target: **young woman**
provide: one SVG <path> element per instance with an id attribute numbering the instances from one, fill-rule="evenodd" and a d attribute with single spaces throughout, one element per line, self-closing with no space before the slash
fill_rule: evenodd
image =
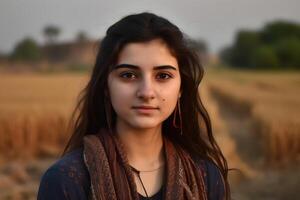
<path id="1" fill-rule="evenodd" d="M 59 199 L 136 200 L 140 199 L 173 200 L 201 200 L 208 199 L 212 200 L 229 199 L 230 195 L 227 177 L 227 164 L 213 136 L 209 117 L 202 103 L 197 89 L 203 77 L 203 69 L 196 53 L 190 49 L 181 31 L 174 25 L 167 20 L 151 13 L 140 13 L 125 17 L 110 27 L 101 43 L 94 68 L 89 82 L 83 92 L 75 112 L 74 131 L 65 150 L 64 156 L 46 171 L 42 178 L 37 199 Z"/>

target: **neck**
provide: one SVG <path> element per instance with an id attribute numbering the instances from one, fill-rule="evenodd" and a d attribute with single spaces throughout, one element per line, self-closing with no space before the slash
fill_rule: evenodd
<path id="1" fill-rule="evenodd" d="M 159 167 L 164 163 L 163 142 L 161 130 L 161 126 L 156 128 L 148 129 L 135 129 L 117 124 L 116 128 L 117 134 L 120 139 L 124 145 L 126 151 L 129 164 L 137 169 L 142 170 L 150 170 Z"/>

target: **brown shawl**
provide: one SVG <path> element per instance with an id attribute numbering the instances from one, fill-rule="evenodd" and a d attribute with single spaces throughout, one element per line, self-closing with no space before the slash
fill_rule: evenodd
<path id="1" fill-rule="evenodd" d="M 84 160 L 89 172 L 91 180 L 91 195 L 93 200 L 138 200 L 139 198 L 134 179 L 133 173 L 129 165 L 123 145 L 119 139 L 114 135 L 102 130 L 98 135 L 87 135 L 84 139 Z M 202 171 L 197 168 L 188 153 L 178 146 L 175 147 L 171 141 L 165 137 L 163 139 L 164 145 L 164 149 L 166 160 L 166 168 L 164 198 L 166 200 L 207 200 L 207 198 Z"/>

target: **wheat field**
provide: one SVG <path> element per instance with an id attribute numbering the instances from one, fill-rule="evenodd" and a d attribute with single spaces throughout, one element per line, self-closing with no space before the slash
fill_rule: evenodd
<path id="1" fill-rule="evenodd" d="M 71 74 L 0 74 L 0 156 L 7 158 L 25 158 L 37 156 L 42 156 L 45 154 L 57 154 L 62 145 L 66 142 L 68 135 L 66 135 L 66 129 L 70 115 L 75 104 L 77 95 L 86 82 L 87 75 Z"/>
<path id="2" fill-rule="evenodd" d="M 264 156 L 267 162 L 272 165 L 281 164 L 297 161 L 300 159 L 300 73 L 286 72 L 259 72 L 251 71 L 246 72 L 230 70 L 211 73 L 207 82 L 209 90 L 213 93 L 215 97 L 224 102 L 234 110 L 232 111 L 246 114 L 250 120 L 255 122 L 256 135 L 257 139 L 262 140 L 262 147 L 264 151 Z"/>
<path id="3" fill-rule="evenodd" d="M 76 101 L 77 95 L 84 86 L 88 78 L 88 74 L 29 74 L 0 74 L 0 157 L 12 158 L 23 156 L 37 156 L 48 152 L 55 151 L 54 148 L 64 144 L 68 136 L 65 132 L 69 118 Z M 237 112 L 245 113 L 256 123 L 257 129 L 257 137 L 263 140 L 263 146 L 266 159 L 270 162 L 286 162 L 284 161 L 299 159 L 300 149 L 300 74 L 294 73 L 276 73 L 272 74 L 251 72 L 246 73 L 227 70 L 219 72 L 208 72 L 208 76 L 204 78 L 203 85 L 213 94 L 213 98 L 226 102 Z M 223 123 L 219 116 L 213 116 L 216 128 Z M 208 103 L 208 107 L 214 105 Z"/>
<path id="4" fill-rule="evenodd" d="M 230 168 L 237 168 L 241 171 L 230 176 L 231 183 L 235 184 L 245 180 L 254 180 L 253 192 L 257 190 L 257 183 L 261 183 L 261 173 L 250 164 L 253 160 L 248 160 L 241 154 L 246 148 L 248 152 L 259 146 L 253 146 L 257 140 L 262 148 L 263 163 L 269 166 L 285 165 L 299 161 L 300 147 L 300 86 L 300 73 L 283 73 L 245 72 L 229 70 L 208 70 L 199 89 L 200 94 L 212 120 L 213 132 L 228 162 Z M 46 168 L 55 161 L 63 149 L 69 136 L 67 132 L 67 125 L 79 94 L 87 82 L 89 74 L 64 73 L 42 74 L 27 73 L 19 74 L 0 73 L 0 80 L 0 199 L 35 199 L 40 177 Z M 242 137 L 243 142 L 240 146 L 238 141 L 235 134 L 242 134 L 242 129 L 249 128 L 242 124 L 242 117 L 247 126 L 249 123 L 252 127 L 246 134 L 252 133 L 250 137 Z M 289 184 L 283 190 L 288 192 L 282 194 L 292 193 L 294 186 Z M 285 175 L 287 182 L 296 182 L 291 175 Z M 232 126 L 237 126 L 238 132 L 232 135 Z M 233 117 L 234 124 L 226 117 L 226 113 Z M 262 196 L 267 191 L 262 190 Z M 265 186 L 269 182 L 260 185 Z"/>

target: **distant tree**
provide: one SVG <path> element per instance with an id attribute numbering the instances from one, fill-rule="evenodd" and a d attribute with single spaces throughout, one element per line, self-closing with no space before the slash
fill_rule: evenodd
<path id="1" fill-rule="evenodd" d="M 234 51 L 233 47 L 224 47 L 220 52 L 219 54 L 222 61 L 224 63 L 228 65 L 232 64 L 233 62 L 233 49 Z"/>
<path id="2" fill-rule="evenodd" d="M 188 38 L 187 41 L 187 45 L 195 51 L 198 55 L 200 59 L 202 64 L 205 65 L 208 63 L 208 49 L 207 45 L 205 41 L 201 39 L 196 39 Z"/>
<path id="3" fill-rule="evenodd" d="M 259 33 L 258 33 L 254 31 L 246 30 L 242 30 L 237 33 L 235 43 L 232 49 L 232 56 L 231 61 L 232 61 L 234 65 L 238 66 L 251 67 L 251 60 L 253 56 L 255 51 L 259 46 L 261 42 L 260 43 L 260 38 Z"/>
<path id="4" fill-rule="evenodd" d="M 289 38 L 291 37 L 300 39 L 300 28 L 299 24 L 293 22 L 283 21 L 276 21 L 266 24 L 266 26 L 262 29 L 261 33 L 261 37 L 264 42 L 268 44 L 273 44 L 283 39 L 284 38 Z"/>
<path id="5" fill-rule="evenodd" d="M 88 36 L 86 32 L 82 31 L 78 32 L 78 33 L 76 37 L 76 39 L 79 43 L 80 42 L 88 40 Z"/>
<path id="6" fill-rule="evenodd" d="M 208 48 L 206 42 L 204 40 L 200 39 L 188 39 L 188 45 L 195 50 L 202 53 L 206 53 L 208 52 Z"/>
<path id="7" fill-rule="evenodd" d="M 244 68 L 277 68 L 275 67 L 284 68 L 296 68 L 300 69 L 300 25 L 294 22 L 282 21 L 277 21 L 266 24 L 261 30 L 253 31 L 241 30 L 236 34 L 233 45 L 223 48 L 220 54 L 223 63 L 229 64 L 230 66 Z"/>
<path id="8" fill-rule="evenodd" d="M 14 60 L 34 61 L 40 59 L 41 55 L 41 53 L 37 43 L 35 40 L 29 37 L 28 37 L 16 44 L 16 45 L 11 56 Z"/>
<path id="9" fill-rule="evenodd" d="M 279 61 L 273 48 L 269 47 L 271 46 L 260 46 L 255 52 L 253 56 L 253 62 L 252 66 L 256 68 L 267 68 L 271 69 L 278 68 L 279 66 Z"/>
<path id="10" fill-rule="evenodd" d="M 300 69 L 300 38 L 293 37 L 289 38 L 283 39 L 276 44 L 275 49 L 277 53 L 279 59 L 280 59 L 282 67 L 292 68 L 296 68 Z"/>
<path id="11" fill-rule="evenodd" d="M 47 42 L 51 44 L 55 42 L 57 38 L 61 31 L 59 27 L 54 25 L 49 25 L 45 27 L 43 31 L 43 33 L 46 38 Z"/>

